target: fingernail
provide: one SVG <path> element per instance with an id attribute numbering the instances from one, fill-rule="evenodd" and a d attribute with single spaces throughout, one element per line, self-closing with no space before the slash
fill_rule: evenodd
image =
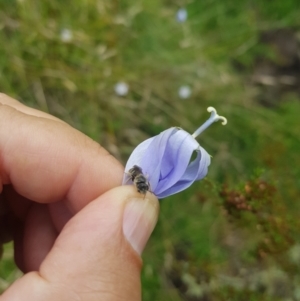
<path id="1" fill-rule="evenodd" d="M 156 224 L 158 216 L 159 208 L 158 201 L 154 199 L 133 198 L 128 202 L 125 208 L 123 220 L 123 231 L 125 236 L 133 248 L 141 255 L 148 240 Z"/>

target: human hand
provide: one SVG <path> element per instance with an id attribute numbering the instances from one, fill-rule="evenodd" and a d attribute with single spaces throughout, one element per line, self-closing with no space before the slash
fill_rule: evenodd
<path id="1" fill-rule="evenodd" d="M 0 94 L 0 244 L 13 238 L 14 242 L 16 264 L 25 274 L 8 288 L 0 297 L 0 301 L 25 300 L 35 301 L 42 300 L 80 300 L 84 301 L 97 300 L 112 301 L 116 300 L 133 301 L 141 300 L 140 276 L 141 264 L 140 255 L 156 223 L 159 207 L 156 197 L 149 192 L 145 197 L 136 192 L 135 186 L 120 186 L 124 172 L 123 167 L 98 144 L 62 121 L 50 115 L 27 107 L 6 95 Z"/>

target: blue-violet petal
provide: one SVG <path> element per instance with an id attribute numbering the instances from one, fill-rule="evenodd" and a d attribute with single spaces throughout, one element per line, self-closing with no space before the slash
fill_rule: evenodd
<path id="1" fill-rule="evenodd" d="M 202 179 L 206 176 L 210 162 L 210 156 L 189 133 L 179 128 L 170 128 L 156 136 L 148 139 L 138 145 L 132 153 L 125 167 L 125 174 L 123 184 L 130 184 L 127 172 L 135 165 L 141 167 L 143 173 L 147 178 L 150 184 L 151 192 L 155 194 L 159 199 L 179 192 L 189 187 L 194 181 Z M 191 162 L 191 157 L 195 151 L 198 156 Z"/>

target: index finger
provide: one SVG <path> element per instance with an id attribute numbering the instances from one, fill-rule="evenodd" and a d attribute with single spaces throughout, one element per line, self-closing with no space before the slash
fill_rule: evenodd
<path id="1" fill-rule="evenodd" d="M 121 184 L 123 175 L 123 168 L 119 162 L 97 143 L 77 130 L 64 123 L 51 118 L 36 116 L 36 114 L 28 115 L 8 105 L 0 105 L 0 170 L 1 192 L 4 184 L 11 184 L 18 193 L 28 199 L 41 203 L 50 203 L 65 199 L 73 212 L 77 212 L 89 202 L 106 191 Z"/>

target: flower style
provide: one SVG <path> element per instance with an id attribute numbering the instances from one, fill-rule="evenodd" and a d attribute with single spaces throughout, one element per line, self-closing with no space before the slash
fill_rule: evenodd
<path id="1" fill-rule="evenodd" d="M 210 107 L 206 110 L 211 113 L 210 118 L 192 134 L 192 135 L 180 128 L 173 127 L 164 131 L 158 135 L 144 141 L 135 148 L 127 162 L 124 175 L 123 184 L 133 183 L 128 176 L 128 171 L 135 165 L 141 168 L 142 172 L 148 180 L 150 185 L 150 191 L 155 194 L 158 198 L 163 198 L 179 192 L 191 186 L 194 181 L 200 180 L 206 176 L 210 162 L 210 155 L 198 143 L 195 138 L 214 122 L 221 120 L 224 126 L 228 121 L 225 117 L 219 116 L 213 107 Z M 191 158 L 194 152 L 196 152 L 196 158 L 191 162 Z"/>

